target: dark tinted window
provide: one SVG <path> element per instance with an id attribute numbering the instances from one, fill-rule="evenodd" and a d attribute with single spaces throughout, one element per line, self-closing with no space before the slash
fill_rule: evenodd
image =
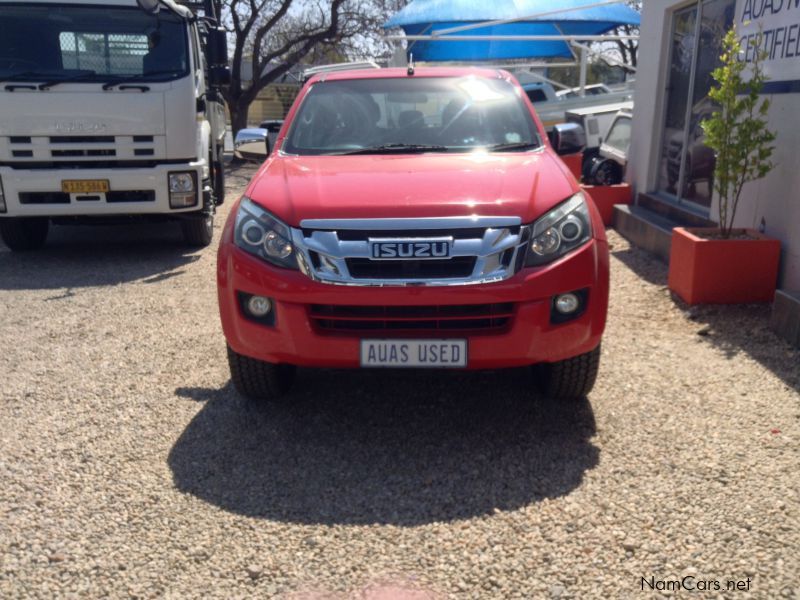
<path id="1" fill-rule="evenodd" d="M 532 90 L 527 90 L 526 94 L 532 103 L 543 102 L 547 100 L 546 95 L 543 90 L 539 89 L 534 89 Z"/>

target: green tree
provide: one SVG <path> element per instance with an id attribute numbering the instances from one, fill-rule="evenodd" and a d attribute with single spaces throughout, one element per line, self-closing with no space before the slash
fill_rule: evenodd
<path id="1" fill-rule="evenodd" d="M 750 39 L 754 46 L 752 63 L 742 60 L 742 48 L 734 26 L 723 38 L 721 65 L 711 73 L 716 83 L 709 92 L 709 97 L 720 107 L 710 118 L 702 122 L 706 145 L 715 151 L 714 187 L 719 199 L 719 227 L 721 236 L 726 239 L 730 237 L 744 184 L 764 177 L 774 166 L 771 160 L 776 134 L 767 128 L 768 121 L 769 99 L 759 97 L 767 78 L 763 71 L 763 62 L 767 54 L 760 49 L 761 35 Z"/>

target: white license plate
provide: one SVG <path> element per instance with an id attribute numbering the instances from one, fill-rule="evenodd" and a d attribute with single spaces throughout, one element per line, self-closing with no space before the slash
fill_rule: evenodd
<path id="1" fill-rule="evenodd" d="M 467 367 L 467 353 L 468 349 L 467 340 L 453 339 L 434 339 L 416 340 L 403 339 L 399 340 L 360 340 L 360 363 L 362 367 L 448 368 Z"/>

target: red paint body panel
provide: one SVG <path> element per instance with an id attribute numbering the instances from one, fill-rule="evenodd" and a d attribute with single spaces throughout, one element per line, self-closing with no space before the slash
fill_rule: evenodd
<path id="1" fill-rule="evenodd" d="M 474 304 L 515 302 L 515 316 L 510 330 L 499 334 L 474 334 L 466 336 L 456 332 L 427 334 L 418 332 L 400 337 L 427 338 L 469 338 L 469 369 L 492 369 L 558 361 L 590 351 L 600 343 L 607 318 L 609 260 L 606 239 L 594 239 L 578 250 L 545 267 L 524 269 L 508 280 L 492 284 L 449 287 L 360 287 L 338 286 L 315 282 L 299 272 L 272 267 L 236 248 L 232 242 L 234 219 L 230 218 L 225 228 L 218 255 L 218 290 L 223 329 L 228 343 L 236 352 L 266 361 L 312 367 L 359 367 L 359 338 L 364 337 L 387 337 L 331 334 L 315 330 L 308 317 L 308 305 L 315 304 L 381 306 L 413 306 Z M 550 324 L 550 303 L 553 295 L 582 288 L 590 289 L 587 311 L 573 322 L 557 325 Z M 274 327 L 263 326 L 244 319 L 236 301 L 236 291 L 270 297 L 275 300 L 276 322 Z"/>
<path id="2" fill-rule="evenodd" d="M 589 242 L 547 266 L 523 269 L 505 281 L 487 284 L 453 286 L 371 287 L 331 285 L 314 281 L 300 272 L 275 267 L 238 249 L 232 241 L 237 205 L 233 207 L 223 233 L 218 256 L 218 290 L 223 329 L 229 345 L 238 353 L 265 361 L 316 367 L 359 367 L 359 341 L 362 337 L 469 338 L 469 368 L 501 368 L 562 360 L 593 350 L 599 344 L 605 325 L 608 301 L 609 257 L 602 220 L 593 202 L 589 202 L 594 236 Z M 544 130 L 521 89 L 508 73 L 493 70 L 449 68 L 445 69 L 418 69 L 414 77 L 464 76 L 499 77 L 512 81 L 534 117 L 546 147 L 530 152 L 359 156 L 286 156 L 279 151 L 294 114 L 309 88 L 322 80 L 406 76 L 404 68 L 321 74 L 307 83 L 287 118 L 272 155 L 262 166 L 245 192 L 247 196 L 294 228 L 304 219 L 361 218 L 408 218 L 458 216 L 517 216 L 527 225 L 581 189 L 573 176 L 549 145 Z M 416 331 L 411 335 L 364 335 L 317 330 L 309 316 L 310 305 L 359 306 L 414 306 L 491 304 L 514 303 L 512 322 L 503 331 L 462 333 L 455 331 Z M 563 324 L 551 324 L 551 303 L 554 295 L 587 288 L 589 301 L 582 316 Z M 237 292 L 267 296 L 275 301 L 276 325 L 259 325 L 242 317 L 236 296 Z"/>
<path id="3" fill-rule="evenodd" d="M 301 220 L 316 218 L 355 218 L 426 217 L 480 215 L 519 216 L 527 224 L 579 190 L 573 180 L 558 175 L 560 160 L 547 148 L 535 152 L 494 154 L 440 154 L 385 156 L 278 156 L 262 167 L 245 194 L 291 226 L 299 226 Z"/>

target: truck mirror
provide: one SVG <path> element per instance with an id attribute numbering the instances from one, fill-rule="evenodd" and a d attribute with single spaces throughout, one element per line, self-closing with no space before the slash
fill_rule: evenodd
<path id="1" fill-rule="evenodd" d="M 267 129 L 258 128 L 247 128 L 239 131 L 236 135 L 234 143 L 234 154 L 237 158 L 253 162 L 261 162 L 266 159 L 270 152 L 270 146 Z"/>
<path id="2" fill-rule="evenodd" d="M 137 4 L 141 10 L 148 14 L 155 14 L 159 12 L 160 4 L 160 0 L 137 0 Z"/>
<path id="3" fill-rule="evenodd" d="M 574 123 L 563 123 L 554 125 L 552 137 L 552 143 L 556 152 L 560 155 L 574 154 L 582 151 L 586 145 L 586 138 L 584 130 L 582 126 Z"/>
<path id="4" fill-rule="evenodd" d="M 207 39 L 208 62 L 210 66 L 224 65 L 228 65 L 228 56 L 227 33 L 224 28 L 215 27 L 208 30 Z"/>
<path id="5" fill-rule="evenodd" d="M 209 68 L 209 83 L 213 86 L 217 87 L 230 85 L 231 81 L 231 71 L 229 65 L 216 65 Z"/>

